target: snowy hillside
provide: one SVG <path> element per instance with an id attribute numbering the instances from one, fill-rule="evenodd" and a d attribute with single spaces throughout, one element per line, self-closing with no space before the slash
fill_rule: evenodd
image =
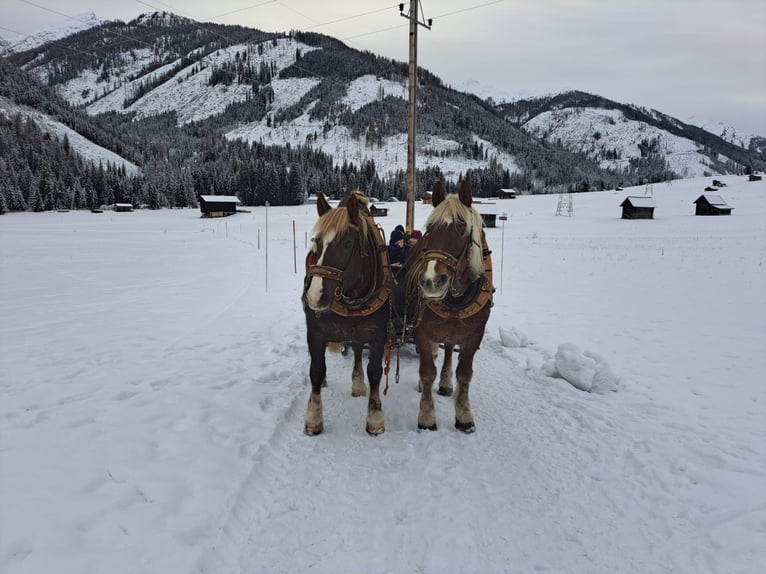
<path id="1" fill-rule="evenodd" d="M 137 75 L 145 65 L 151 62 L 155 56 L 148 50 L 137 51 L 135 55 L 125 54 L 125 66 L 116 71 L 106 81 L 100 80 L 96 71 L 87 71 L 59 88 L 61 94 L 75 105 L 96 98 L 106 91 L 107 95 L 88 105 L 87 110 L 91 115 L 112 111 L 120 113 L 136 112 L 137 120 L 171 111 L 176 111 L 179 125 L 204 119 L 222 113 L 229 104 L 242 101 L 253 96 L 253 89 L 250 83 L 209 86 L 210 78 L 213 71 L 222 64 L 234 61 L 236 57 L 246 55 L 251 65 L 257 68 L 262 63 L 274 67 L 277 71 L 294 64 L 297 50 L 306 53 L 316 48 L 288 39 L 278 39 L 274 44 L 268 42 L 261 45 L 262 55 L 254 44 L 235 45 L 219 50 L 184 68 L 126 108 L 123 104 L 125 100 L 132 98 L 139 85 L 160 77 L 177 66 L 179 62 L 171 62 L 145 75 Z"/>
<path id="2" fill-rule="evenodd" d="M 591 157 L 600 159 L 602 166 L 612 168 L 621 168 L 632 158 L 641 158 L 640 143 L 644 140 L 658 140 L 659 153 L 666 158 L 669 168 L 684 178 L 700 177 L 710 172 L 709 159 L 699 152 L 700 146 L 694 141 L 671 134 L 666 131 L 642 122 L 628 119 L 621 110 L 594 108 L 567 109 L 547 111 L 536 116 L 523 124 L 522 128 L 539 138 L 545 138 L 555 141 L 560 139 L 565 147 L 586 153 Z M 615 159 L 605 159 L 606 151 L 615 151 L 619 157 Z"/>
<path id="3" fill-rule="evenodd" d="M 68 140 L 70 148 L 86 160 L 97 166 L 111 164 L 115 166 L 123 166 L 128 174 L 137 174 L 140 170 L 137 166 L 113 152 L 96 144 L 57 120 L 39 111 L 11 102 L 0 95 L 0 114 L 10 119 L 19 114 L 23 117 L 32 119 L 42 131 L 50 134 L 60 141 L 64 141 L 65 136 Z"/>
<path id="4" fill-rule="evenodd" d="M 722 122 L 718 122 L 707 120 L 702 120 L 692 117 L 687 121 L 690 123 L 717 135 L 726 141 L 748 150 L 754 142 L 756 147 L 760 146 L 760 152 L 766 154 L 766 137 L 733 127 Z"/>
<path id="5" fill-rule="evenodd" d="M 93 12 L 86 12 L 66 19 L 39 32 L 20 38 L 9 38 L 5 47 L 7 51 L 20 52 L 32 49 L 51 41 L 55 41 L 76 33 L 99 25 L 101 22 Z"/>
<path id="6" fill-rule="evenodd" d="M 494 205 L 509 216 L 503 227 L 486 229 L 497 292 L 470 389 L 477 430 L 469 436 L 455 430 L 452 398 L 435 397 L 438 432 L 417 432 L 418 356 L 409 345 L 401 349 L 399 384 L 394 352 L 387 395 L 382 397 L 386 433 L 373 438 L 364 433 L 366 399 L 351 397 L 351 358 L 328 354 L 328 386 L 322 391 L 326 431 L 312 438 L 301 433 L 309 391 L 305 321 L 300 302 L 303 259 L 316 217 L 316 206 L 255 208 L 222 220 L 203 220 L 198 210 L 14 213 L 0 216 L 0 565 L 3 574 L 251 574 L 255 573 L 598 574 L 759 574 L 766 570 L 766 388 L 763 383 L 766 370 L 766 183 L 725 175 L 719 194 L 735 209 L 730 217 L 694 217 L 694 203 L 710 179 L 689 180 L 654 186 L 655 220 L 621 220 L 619 205 L 627 194 L 642 195 L 644 188 L 574 195 L 574 217 L 555 217 L 557 196 L 523 196 Z M 404 220 L 406 205 L 398 201 L 379 222 L 387 232 Z M 415 226 L 421 229 L 432 207 L 415 205 Z"/>
<path id="7" fill-rule="evenodd" d="M 239 127 L 226 134 L 227 138 L 273 145 L 283 145 L 306 142 L 332 156 L 335 164 L 339 166 L 346 162 L 352 162 L 358 165 L 367 160 L 373 160 L 379 175 L 390 175 L 399 170 L 407 170 L 407 134 L 403 133 L 392 137 L 384 137 L 382 143 L 369 143 L 353 138 L 349 129 L 344 126 L 334 125 L 328 131 L 325 120 L 309 118 L 311 103 L 302 116 L 273 128 L 267 119 Z M 453 180 L 467 169 L 484 167 L 489 162 L 484 160 L 470 160 L 461 156 L 451 156 L 448 152 L 456 152 L 459 147 L 458 142 L 433 136 L 421 137 L 417 141 L 417 165 L 419 169 L 429 166 L 439 166 L 446 176 Z M 346 96 L 340 102 L 352 110 L 357 110 L 381 97 L 394 96 L 407 99 L 407 83 L 396 83 L 367 74 L 349 83 Z M 277 80 L 272 82 L 274 88 L 275 98 L 270 107 L 274 110 L 284 109 L 299 100 L 314 84 L 314 80 Z M 487 151 L 487 160 L 496 160 L 511 170 L 515 170 L 515 161 L 512 157 L 487 141 L 475 138 Z"/>

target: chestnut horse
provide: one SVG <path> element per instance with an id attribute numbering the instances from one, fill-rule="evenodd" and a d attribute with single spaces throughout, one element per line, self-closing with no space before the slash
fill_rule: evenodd
<path id="1" fill-rule="evenodd" d="M 481 215 L 471 207 L 472 197 L 470 186 L 465 182 L 461 183 L 458 194 L 447 195 L 440 181 L 433 188 L 432 200 L 434 209 L 427 219 L 423 237 L 412 250 L 408 258 L 407 289 L 409 304 L 415 318 L 414 338 L 419 356 L 419 384 L 422 392 L 418 417 L 418 428 L 424 430 L 437 430 L 437 425 L 432 390 L 432 385 L 436 377 L 433 349 L 435 344 L 444 343 L 445 357 L 440 379 L 439 392 L 445 395 L 452 395 L 451 365 L 453 348 L 459 345 L 459 357 L 456 370 L 457 392 L 454 399 L 456 428 L 467 433 L 475 431 L 475 424 L 469 398 L 469 388 L 472 378 L 474 356 L 482 340 L 491 309 L 493 288 L 490 252 L 486 243 Z"/>
<path id="2" fill-rule="evenodd" d="M 362 368 L 362 350 L 365 344 L 370 348 L 367 369 L 369 392 L 366 431 L 372 435 L 383 433 L 385 428 L 379 389 L 383 368 L 382 363 L 391 311 L 390 304 L 391 277 L 385 241 L 367 208 L 368 199 L 360 192 L 354 191 L 345 197 L 337 208 L 332 208 L 320 193 L 318 197 L 317 208 L 319 219 L 315 226 L 313 243 L 306 260 L 306 274 L 302 298 L 307 327 L 307 339 L 311 362 L 309 375 L 312 387 L 304 422 L 304 433 L 315 436 L 323 431 L 321 389 L 326 377 L 325 350 L 329 344 L 350 342 L 354 352 L 354 367 L 352 373 L 352 395 L 363 397 L 366 393 Z"/>

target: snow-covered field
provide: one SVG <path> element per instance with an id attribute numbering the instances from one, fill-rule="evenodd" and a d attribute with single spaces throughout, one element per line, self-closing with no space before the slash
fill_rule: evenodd
<path id="1" fill-rule="evenodd" d="M 644 189 L 575 195 L 573 217 L 555 217 L 557 196 L 520 197 L 494 206 L 509 215 L 505 226 L 487 230 L 498 291 L 483 345 L 477 355 L 471 395 L 478 431 L 467 436 L 454 429 L 451 399 L 437 396 L 438 432 L 417 432 L 417 361 L 413 348 L 402 349 L 400 379 L 383 398 L 387 432 L 376 438 L 364 433 L 366 400 L 350 396 L 350 358 L 332 354 L 324 397 L 325 433 L 314 438 L 302 434 L 308 366 L 300 292 L 305 241 L 316 218 L 313 206 L 257 209 L 222 220 L 202 220 L 196 210 L 92 214 L 88 212 L 7 214 L 0 217 L 0 565 L 2 573 L 406 573 L 762 573 L 766 568 L 766 187 L 731 175 L 719 193 L 735 208 L 732 217 L 695 217 L 693 203 L 709 180 L 691 180 L 653 187 L 657 208 L 654 221 L 619 220 L 621 200 Z M 405 203 L 392 203 L 381 223 L 387 232 L 404 220 Z M 587 393 L 561 378 L 562 374 L 593 386 Z M 420 227 L 431 207 L 418 204 L 414 215 Z"/>

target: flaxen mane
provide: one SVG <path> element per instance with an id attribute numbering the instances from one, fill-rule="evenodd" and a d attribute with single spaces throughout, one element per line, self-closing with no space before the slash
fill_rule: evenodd
<path id="1" fill-rule="evenodd" d="M 315 237 L 325 239 L 325 242 L 330 242 L 335 236 L 344 234 L 352 225 L 349 218 L 347 208 L 342 205 L 335 209 L 332 209 L 319 218 L 313 230 Z M 353 191 L 357 199 L 366 206 L 370 200 L 360 191 Z M 360 226 L 359 230 L 364 237 L 367 233 L 367 223 L 366 218 L 359 218 Z"/>
<path id="2" fill-rule="evenodd" d="M 468 255 L 470 272 L 475 277 L 481 276 L 484 272 L 484 265 L 482 249 L 482 233 L 483 221 L 480 214 L 474 209 L 463 204 L 457 195 L 450 194 L 431 212 L 426 222 L 426 229 L 443 227 L 458 222 L 466 223 L 466 235 L 471 234 L 471 245 Z"/>

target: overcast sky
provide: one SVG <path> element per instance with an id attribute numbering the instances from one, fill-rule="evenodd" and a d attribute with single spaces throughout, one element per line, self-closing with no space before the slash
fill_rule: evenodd
<path id="1" fill-rule="evenodd" d="M 473 79 L 501 94 L 518 95 L 547 93 L 576 88 L 618 101 L 649 107 L 693 123 L 721 123 L 766 136 L 766 0 L 420 0 L 421 16 L 434 19 L 431 31 L 419 28 L 418 63 L 456 88 Z M 166 10 L 201 21 L 243 25 L 267 31 L 311 30 L 334 36 L 349 45 L 402 61 L 408 60 L 408 22 L 399 15 L 398 3 L 381 0 L 3 0 L 1 36 L 18 37 L 6 29 L 29 34 L 92 10 L 99 19 L 129 20 L 144 12 Z"/>

